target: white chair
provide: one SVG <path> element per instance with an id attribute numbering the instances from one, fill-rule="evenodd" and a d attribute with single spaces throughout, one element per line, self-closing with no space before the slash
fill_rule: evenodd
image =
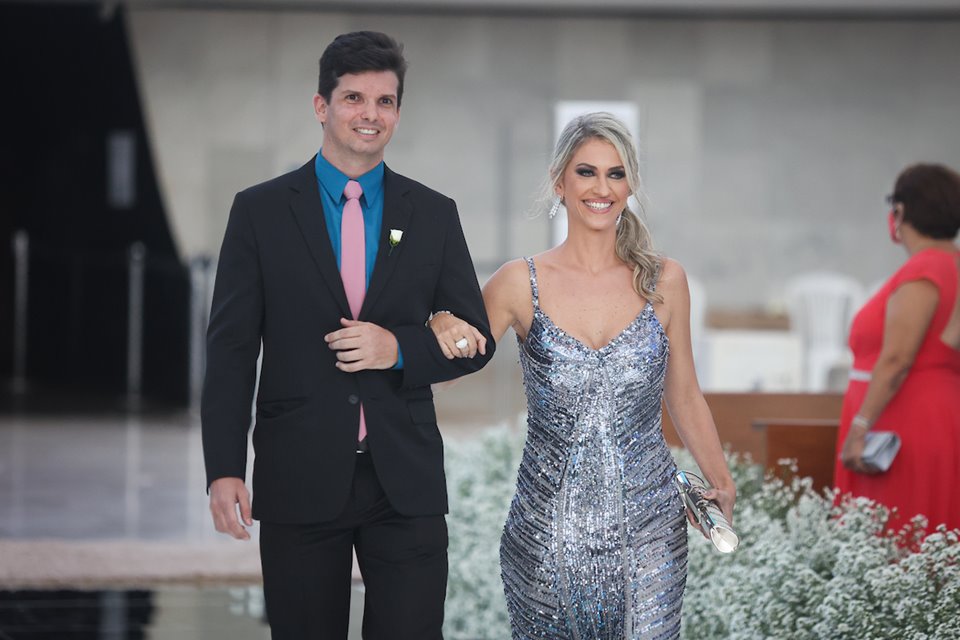
<path id="1" fill-rule="evenodd" d="M 796 277 L 788 283 L 786 291 L 792 330 L 799 334 L 803 348 L 803 378 L 807 390 L 817 392 L 827 390 L 830 372 L 840 366 L 849 367 L 852 359 L 847 344 L 848 335 L 851 322 L 863 300 L 864 294 L 863 288 L 857 280 L 843 274 L 830 272 L 810 272 Z"/>

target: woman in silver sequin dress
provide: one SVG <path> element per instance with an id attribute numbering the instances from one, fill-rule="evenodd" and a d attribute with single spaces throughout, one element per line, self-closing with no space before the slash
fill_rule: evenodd
<path id="1" fill-rule="evenodd" d="M 691 352 L 688 287 L 682 266 L 653 252 L 646 226 L 628 207 L 628 196 L 641 193 L 636 152 L 626 127 L 608 114 L 596 113 L 574 119 L 561 135 L 550 171 L 549 190 L 567 210 L 568 236 L 562 244 L 537 256 L 507 263 L 485 284 L 484 298 L 494 338 L 499 340 L 510 326 L 518 336 L 528 410 L 528 432 L 514 496 L 501 541 L 501 569 L 514 640 L 677 639 L 686 573 L 687 532 L 682 503 L 672 481 L 676 468 L 661 431 L 661 399 L 665 400 L 678 431 L 707 478 L 728 519 L 732 519 L 735 491 L 711 416 L 696 379 Z M 447 357 L 469 357 L 484 346 L 470 326 L 445 312 L 430 322 Z"/>

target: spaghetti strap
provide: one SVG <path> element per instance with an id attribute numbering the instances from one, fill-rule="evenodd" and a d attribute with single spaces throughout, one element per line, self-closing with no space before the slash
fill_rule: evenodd
<path id="1" fill-rule="evenodd" d="M 531 257 L 526 257 L 525 259 L 527 263 L 529 271 L 533 305 L 535 309 L 539 309 L 539 294 L 534 259 Z"/>

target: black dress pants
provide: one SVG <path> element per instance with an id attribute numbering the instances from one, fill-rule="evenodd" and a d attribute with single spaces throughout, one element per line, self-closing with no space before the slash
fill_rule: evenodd
<path id="1" fill-rule="evenodd" d="M 447 530 L 444 516 L 406 517 L 397 513 L 386 499 L 369 454 L 358 454 L 351 494 L 344 512 L 333 521 L 311 524 L 260 523 L 260 541 L 266 609 L 273 640 L 345 640 L 348 631 L 353 550 L 355 546 L 365 588 L 363 640 L 442 640 L 443 611 L 447 577 Z"/>

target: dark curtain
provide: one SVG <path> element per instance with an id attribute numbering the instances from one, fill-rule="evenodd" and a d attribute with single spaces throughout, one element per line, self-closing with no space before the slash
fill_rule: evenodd
<path id="1" fill-rule="evenodd" d="M 63 402 L 114 399 L 125 393 L 127 374 L 128 298 L 128 256 L 132 243 L 142 243 L 146 250 L 143 339 L 143 397 L 167 404 L 182 405 L 187 402 L 189 276 L 175 250 L 157 184 L 121 9 L 106 11 L 98 4 L 67 5 L 0 3 L 0 44 L 5 62 L 4 97 L 0 104 L 3 139 L 0 156 L 0 234 L 0 377 L 11 377 L 13 354 L 13 263 L 10 235 L 19 228 L 30 234 L 27 376 L 31 398 L 42 406 L 44 393 Z"/>

